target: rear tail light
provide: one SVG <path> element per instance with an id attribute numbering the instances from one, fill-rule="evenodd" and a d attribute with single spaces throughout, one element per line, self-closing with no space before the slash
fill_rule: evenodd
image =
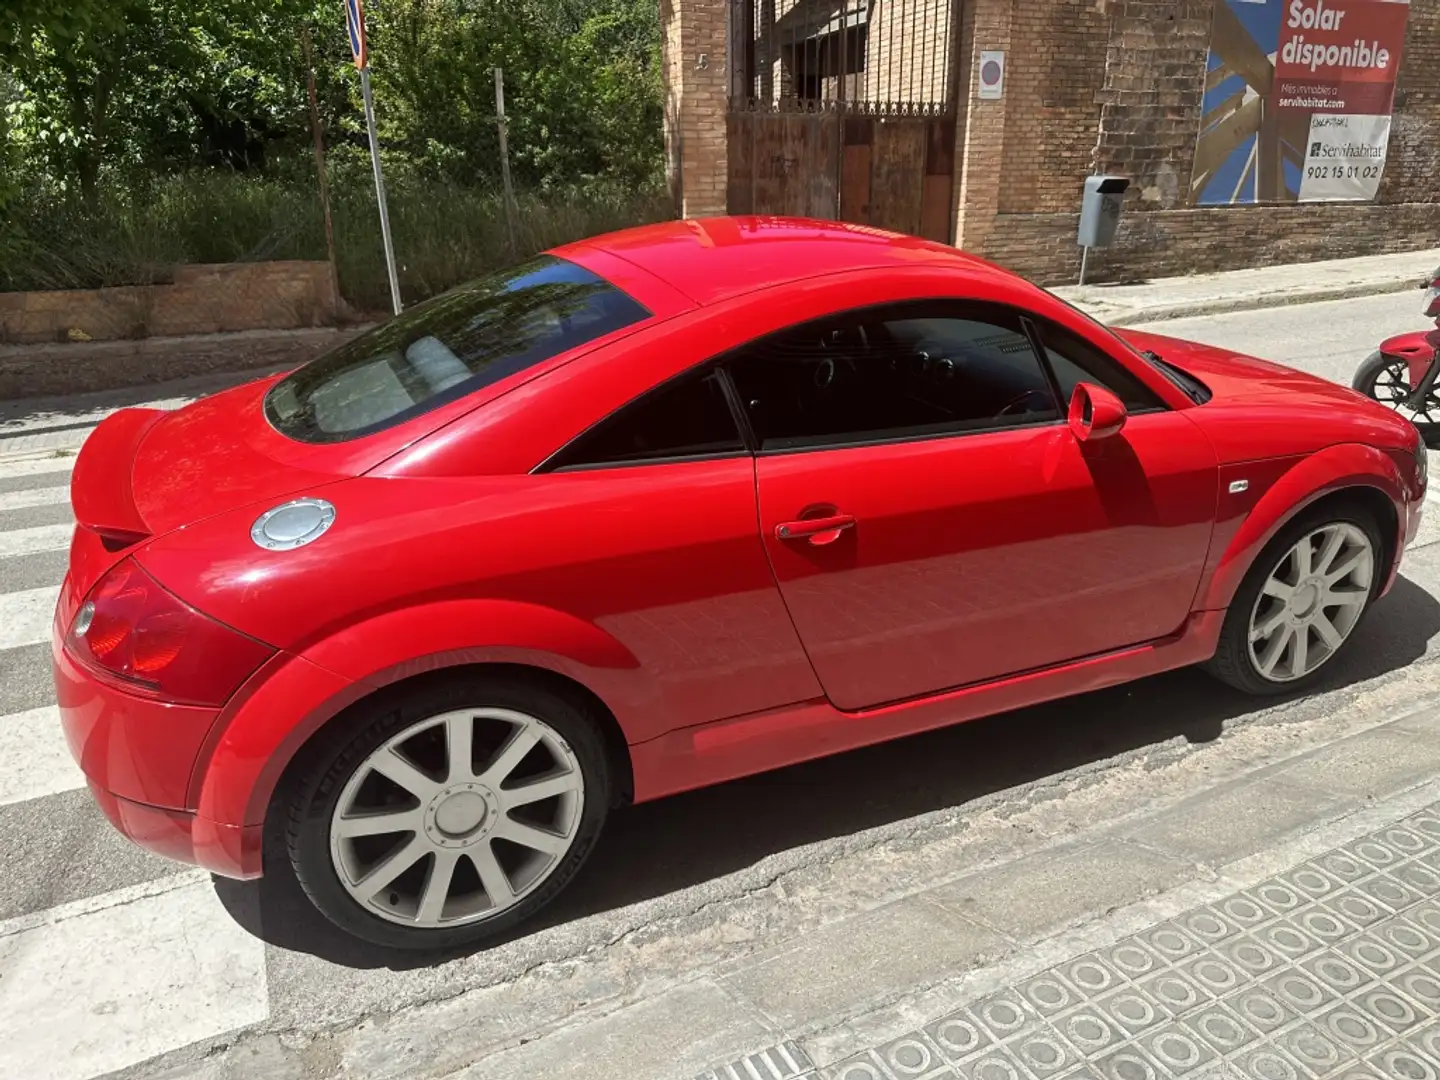
<path id="1" fill-rule="evenodd" d="M 125 558 L 102 577 L 77 612 L 67 636 L 67 648 L 89 668 L 130 691 L 179 704 L 220 706 L 275 652 L 272 648 L 201 614 L 165 590 L 131 558 Z"/>

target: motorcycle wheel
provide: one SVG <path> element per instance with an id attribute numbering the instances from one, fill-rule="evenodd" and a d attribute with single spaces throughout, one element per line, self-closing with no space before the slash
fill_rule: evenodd
<path id="1" fill-rule="evenodd" d="M 1375 401 L 1404 415 L 1418 426 L 1429 428 L 1440 426 L 1440 395 L 1432 391 L 1427 397 L 1421 410 L 1412 410 L 1404 404 L 1411 391 L 1407 362 L 1402 359 L 1375 352 L 1361 364 L 1352 381 L 1352 388 Z"/>

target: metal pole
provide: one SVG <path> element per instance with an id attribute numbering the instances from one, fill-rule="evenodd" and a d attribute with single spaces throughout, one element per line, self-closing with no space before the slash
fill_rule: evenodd
<path id="1" fill-rule="evenodd" d="M 1089 246 L 1082 247 L 1082 259 L 1080 271 L 1079 285 L 1083 286 L 1085 283 L 1089 250 Z"/>
<path id="2" fill-rule="evenodd" d="M 368 67 L 360 69 L 362 93 L 372 156 L 375 183 L 394 314 L 399 315 L 403 310 L 391 235 L 374 112 L 370 78 Z"/>
<path id="3" fill-rule="evenodd" d="M 517 235 L 516 208 L 508 158 L 508 146 L 504 107 L 503 74 L 502 68 L 497 67 L 493 69 L 501 169 L 509 237 L 513 256 L 517 249 Z"/>
<path id="4" fill-rule="evenodd" d="M 834 206 L 836 220 L 843 220 L 844 202 L 844 183 L 846 88 L 848 49 L 848 30 L 849 0 L 843 0 L 840 10 L 841 26 L 839 33 L 839 52 L 837 90 L 836 153 L 836 186 Z"/>
<path id="5" fill-rule="evenodd" d="M 310 113 L 328 259 L 330 264 L 333 294 L 337 307 L 340 301 L 338 266 L 334 237 L 333 225 L 323 138 L 318 108 L 310 28 L 306 26 L 302 30 L 302 42 L 306 64 Z"/>

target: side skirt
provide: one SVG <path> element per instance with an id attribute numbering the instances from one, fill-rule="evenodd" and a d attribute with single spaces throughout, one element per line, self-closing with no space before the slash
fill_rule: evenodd
<path id="1" fill-rule="evenodd" d="M 1168 638 L 1036 671 L 858 712 L 842 712 L 823 699 L 679 730 L 630 747 L 635 781 L 635 803 L 643 802 L 918 733 L 1108 687 L 1206 661 L 1215 654 L 1225 611 L 1192 612 L 1182 631 Z"/>

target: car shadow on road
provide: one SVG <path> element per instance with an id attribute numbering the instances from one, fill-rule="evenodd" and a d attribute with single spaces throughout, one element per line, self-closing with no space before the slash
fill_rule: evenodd
<path id="1" fill-rule="evenodd" d="M 983 719 L 616 812 L 585 868 L 561 898 L 513 938 L 678 891 L 753 865 L 771 854 L 964 805 L 982 797 L 1181 737 L 1193 745 L 1213 742 L 1229 724 L 1291 699 L 1256 700 L 1229 689 L 1197 669 L 1186 669 L 1126 685 Z M 261 881 L 245 884 L 216 878 L 218 897 L 238 922 L 273 946 L 307 953 L 345 967 L 407 969 L 437 965 L 462 954 L 410 954 L 355 943 L 313 911 L 282 858 L 271 858 Z M 1440 633 L 1440 601 L 1402 575 L 1389 596 L 1374 606 L 1347 656 L 1332 670 L 1319 692 L 1339 689 L 1398 670 L 1423 656 L 1428 642 Z"/>

